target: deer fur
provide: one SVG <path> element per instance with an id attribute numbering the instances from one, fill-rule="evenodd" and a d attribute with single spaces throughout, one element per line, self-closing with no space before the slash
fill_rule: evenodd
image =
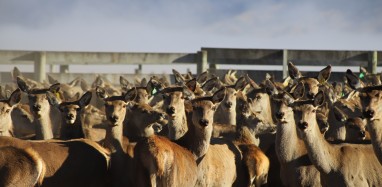
<path id="1" fill-rule="evenodd" d="M 45 164 L 39 155 L 31 148 L 18 148 L 11 146 L 7 146 L 3 147 L 0 147 L 0 185 L 3 186 L 40 186 L 43 181 L 45 173 Z"/>
<path id="2" fill-rule="evenodd" d="M 301 113 L 297 117 L 297 126 L 308 151 L 309 158 L 320 172 L 322 186 L 378 186 L 382 185 L 382 177 L 378 174 L 382 172 L 382 167 L 380 165 L 371 145 L 351 144 L 341 144 L 335 145 L 329 144 L 321 134 L 316 121 L 316 109 L 324 103 L 324 96 L 323 92 L 319 92 L 312 101 L 301 104 L 298 109 Z"/>

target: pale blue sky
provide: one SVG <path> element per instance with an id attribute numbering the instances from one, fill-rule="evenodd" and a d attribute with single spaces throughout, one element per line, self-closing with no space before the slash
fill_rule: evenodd
<path id="1" fill-rule="evenodd" d="M 157 52 L 194 52 L 204 47 L 254 48 L 323 49 L 358 50 L 382 50 L 382 0 L 340 0 L 300 1 L 284 0 L 194 0 L 190 1 L 172 0 L 84 0 L 80 1 L 70 0 L 0 0 L 0 49 L 78 51 Z"/>

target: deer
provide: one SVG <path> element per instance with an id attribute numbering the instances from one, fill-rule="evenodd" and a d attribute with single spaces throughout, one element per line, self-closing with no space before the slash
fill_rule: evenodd
<path id="1" fill-rule="evenodd" d="M 31 148 L 19 148 L 11 146 L 6 146 L 4 147 L 0 147 L 0 185 L 3 186 L 41 186 L 44 178 L 45 172 L 45 163 L 41 158 L 38 153 Z"/>
<path id="2" fill-rule="evenodd" d="M 36 135 L 36 139 L 42 140 L 51 139 L 55 137 L 59 137 L 59 133 L 61 124 L 61 119 L 59 118 L 60 114 L 57 108 L 51 107 L 47 99 L 46 94 L 47 91 L 50 91 L 54 93 L 58 93 L 59 89 L 59 84 L 51 85 L 47 90 L 46 88 L 42 89 L 32 88 L 20 77 L 18 77 L 17 82 L 20 90 L 28 94 L 29 104 L 30 110 L 34 116 L 34 120 L 33 122 L 35 126 Z"/>
<path id="3" fill-rule="evenodd" d="M 163 113 L 154 111 L 148 104 L 134 102 L 137 93 L 135 88 L 130 89 L 124 94 L 120 96 L 108 96 L 103 88 L 99 87 L 97 89 L 97 95 L 103 99 L 105 103 L 105 111 L 109 123 L 106 130 L 106 136 L 104 142 L 104 146 L 111 150 L 111 162 L 116 164 L 111 169 L 112 174 L 113 186 L 119 186 L 129 184 L 135 184 L 135 177 L 134 173 L 137 167 L 135 159 L 135 144 L 132 144 L 128 138 L 124 137 L 124 128 L 130 125 L 141 130 L 137 132 L 140 138 L 144 138 L 153 134 L 156 128 L 156 123 L 160 123 L 162 125 L 166 123 L 164 119 L 165 115 Z M 129 112 L 131 116 L 127 114 Z M 146 119 L 143 122 L 142 119 Z"/>
<path id="4" fill-rule="evenodd" d="M 224 143 L 220 142 L 215 144 L 211 142 L 213 116 L 216 105 L 224 99 L 225 93 L 225 89 L 222 89 L 214 94 L 213 96 L 197 98 L 192 100 L 191 102 L 193 110 L 188 119 L 188 130 L 185 135 L 176 141 L 180 145 L 189 149 L 194 156 L 198 167 L 198 174 L 196 186 L 230 186 L 235 183 L 237 176 L 236 172 L 239 165 L 235 160 L 240 159 L 240 152 L 236 146 L 232 143 Z M 209 167 L 213 165 L 215 167 Z"/>
<path id="5" fill-rule="evenodd" d="M 308 157 L 307 150 L 303 141 L 297 129 L 296 124 L 294 117 L 294 113 L 293 108 L 289 106 L 294 100 L 293 96 L 286 92 L 280 94 L 281 98 L 274 99 L 274 102 L 279 105 L 279 109 L 276 113 L 277 118 L 279 119 L 277 125 L 277 130 L 275 143 L 277 157 L 280 163 L 280 174 L 282 182 L 284 186 L 321 186 L 320 179 L 320 174 Z"/>
<path id="6" fill-rule="evenodd" d="M 30 148 L 37 152 L 40 156 L 45 165 L 46 170 L 42 186 L 103 186 L 107 185 L 107 176 L 109 164 L 109 153 L 95 142 L 89 140 L 83 139 L 65 141 L 59 140 L 51 140 L 31 141 L 23 140 L 11 137 L 0 136 L 0 148 L 11 146 L 20 149 L 25 149 Z"/>
<path id="7" fill-rule="evenodd" d="M 240 77 L 233 85 L 224 86 L 226 87 L 226 95 L 224 99 L 219 105 L 215 113 L 214 120 L 215 123 L 231 125 L 236 125 L 236 98 L 237 92 L 241 91 L 247 85 L 244 77 Z"/>
<path id="8" fill-rule="evenodd" d="M 84 134 L 81 116 L 81 114 L 85 108 L 90 102 L 93 93 L 89 92 L 89 91 L 85 93 L 82 97 L 75 101 L 69 101 L 63 102 L 58 99 L 54 94 L 48 91 L 46 94 L 50 105 L 59 109 L 62 117 L 61 128 L 60 138 L 64 140 L 70 139 L 85 138 Z"/>
<path id="9" fill-rule="evenodd" d="M 15 98 L 19 98 L 18 96 L 16 97 L 15 96 L 21 93 L 19 89 L 15 89 L 12 93 L 10 89 L 3 90 L 1 85 L 0 87 L 0 92 L 5 91 L 7 93 L 1 93 L 0 106 L 0 110 L 2 111 L 0 115 L 1 122 L 0 127 L 1 125 L 1 134 L 5 136 L 12 136 L 24 139 L 27 139 L 33 137 L 35 133 L 35 129 L 33 125 L 33 117 L 28 108 L 30 108 L 25 104 L 21 104 L 21 100 L 15 100 Z"/>
<path id="10" fill-rule="evenodd" d="M 295 119 L 297 123 L 298 131 L 301 135 L 308 152 L 309 158 L 320 173 L 320 177 L 322 186 L 380 186 L 382 182 L 382 178 L 379 174 L 382 170 L 382 168 L 375 154 L 371 145 L 355 144 L 329 144 L 319 130 L 316 118 L 317 109 L 325 103 L 325 94 L 320 90 L 310 101 L 310 99 L 299 102 L 293 102 L 295 115 Z"/>

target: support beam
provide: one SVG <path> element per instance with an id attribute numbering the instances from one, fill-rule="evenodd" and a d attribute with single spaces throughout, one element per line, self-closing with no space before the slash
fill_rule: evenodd
<path id="1" fill-rule="evenodd" d="M 207 70 L 208 65 L 208 61 L 207 52 L 206 50 L 201 50 L 203 51 L 199 51 L 198 54 L 199 59 L 197 63 L 197 74 L 200 74 Z"/>
<path id="2" fill-rule="evenodd" d="M 370 57 L 368 63 L 368 71 L 373 74 L 376 74 L 377 73 L 377 69 L 378 55 L 377 56 L 378 52 L 379 51 L 373 51 L 371 52 L 370 53 Z"/>
<path id="3" fill-rule="evenodd" d="M 283 52 L 283 62 L 282 60 L 283 68 L 283 78 L 286 78 L 288 75 L 288 69 L 287 65 L 288 61 L 288 50 L 284 49 Z"/>
<path id="4" fill-rule="evenodd" d="M 34 65 L 35 79 L 36 81 L 43 82 L 46 78 L 46 52 L 36 52 L 35 57 Z"/>

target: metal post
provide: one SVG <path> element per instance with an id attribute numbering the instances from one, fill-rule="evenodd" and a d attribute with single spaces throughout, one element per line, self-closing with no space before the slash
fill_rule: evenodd
<path id="1" fill-rule="evenodd" d="M 208 51 L 203 50 L 198 52 L 199 59 L 197 63 L 197 74 L 200 74 L 207 70 L 208 61 L 207 52 Z"/>
<path id="2" fill-rule="evenodd" d="M 370 53 L 370 57 L 368 63 L 368 71 L 373 74 L 376 74 L 377 73 L 377 69 L 378 55 L 377 56 L 378 52 L 377 51 L 373 51 Z"/>
<path id="3" fill-rule="evenodd" d="M 283 63 L 282 61 L 283 67 L 283 78 L 286 78 L 288 75 L 288 69 L 287 65 L 288 61 L 288 51 L 289 50 L 285 49 L 283 51 Z"/>
<path id="4" fill-rule="evenodd" d="M 42 51 L 44 52 L 37 52 L 36 55 L 34 63 L 35 78 L 37 80 L 35 81 L 42 82 L 46 79 L 46 52 Z"/>

